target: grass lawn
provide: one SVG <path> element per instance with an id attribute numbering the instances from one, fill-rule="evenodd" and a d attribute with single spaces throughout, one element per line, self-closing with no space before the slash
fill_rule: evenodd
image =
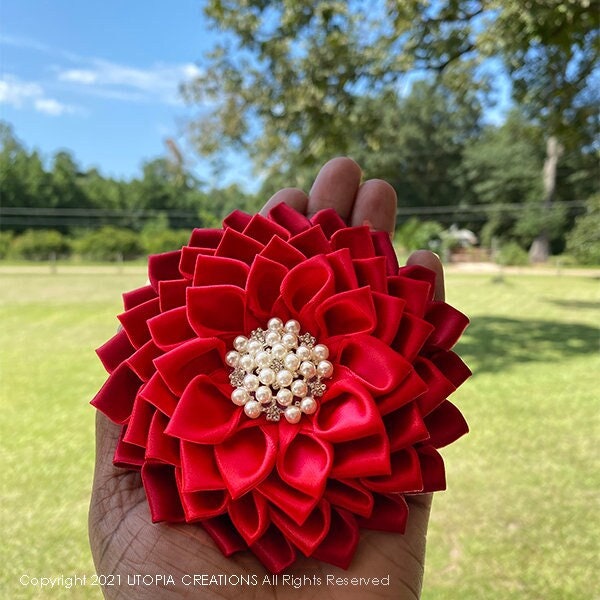
<path id="1" fill-rule="evenodd" d="M 600 549 L 598 437 L 600 433 L 597 392 L 600 361 L 598 350 L 599 284 L 591 278 L 540 276 L 508 276 L 498 284 L 489 275 L 451 275 L 448 279 L 449 301 L 470 315 L 473 322 L 458 349 L 476 374 L 454 397 L 470 423 L 472 433 L 445 450 L 449 491 L 436 495 L 430 530 L 424 599 L 579 599 L 595 597 L 600 587 L 596 564 Z M 87 403 L 106 377 L 92 350 L 116 330 L 115 314 L 120 311 L 120 293 L 144 283 L 141 273 L 0 274 L 0 363 L 2 490 L 0 561 L 0 598 L 101 598 L 99 590 L 90 587 L 39 591 L 19 585 L 19 577 L 93 574 L 87 542 L 86 520 L 93 459 L 93 412 Z"/>

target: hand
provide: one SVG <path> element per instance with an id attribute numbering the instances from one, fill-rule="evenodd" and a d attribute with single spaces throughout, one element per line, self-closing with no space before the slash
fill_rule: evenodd
<path id="1" fill-rule="evenodd" d="M 183 574 L 257 574 L 260 582 L 266 571 L 250 552 L 239 553 L 227 560 L 201 527 L 192 525 L 152 524 L 139 473 L 113 467 L 112 458 L 121 428 L 98 411 L 96 423 L 96 460 L 89 517 L 89 534 L 92 553 L 98 575 L 121 575 L 121 586 L 106 586 L 103 591 L 106 598 L 140 598 L 177 599 L 201 595 L 206 598 L 272 598 L 366 599 L 370 588 L 349 586 L 283 587 L 254 586 L 186 587 L 180 582 Z M 410 511 L 405 535 L 362 530 L 360 543 L 348 572 L 308 558 L 299 558 L 288 572 L 297 575 L 319 576 L 324 581 L 324 573 L 339 577 L 375 577 L 390 576 L 390 587 L 371 588 L 379 599 L 382 595 L 404 600 L 419 598 L 424 566 L 425 544 L 431 501 L 431 495 L 408 497 Z M 360 184 L 361 172 L 357 164 L 347 158 L 336 158 L 322 168 L 308 196 L 299 189 L 285 189 L 277 192 L 260 211 L 265 215 L 276 203 L 283 202 L 310 216 L 324 208 L 333 207 L 350 226 L 368 224 L 373 229 L 394 232 L 397 196 L 390 185 L 380 180 L 371 180 Z M 436 299 L 444 300 L 443 269 L 436 256 L 430 252 L 419 251 L 410 256 L 408 263 L 426 266 L 437 273 Z M 128 574 L 171 575 L 177 585 L 157 586 L 129 585 Z"/>

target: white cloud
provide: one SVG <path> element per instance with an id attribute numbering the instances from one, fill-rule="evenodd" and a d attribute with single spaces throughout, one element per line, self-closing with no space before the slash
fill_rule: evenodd
<path id="1" fill-rule="evenodd" d="M 71 69 L 64 71 L 59 74 L 59 79 L 63 81 L 69 81 L 88 85 L 96 82 L 97 78 L 96 74 L 92 71 L 83 69 Z"/>
<path id="2" fill-rule="evenodd" d="M 4 74 L 0 80 L 0 104 L 6 104 L 18 109 L 31 108 L 38 112 L 52 116 L 60 116 L 64 114 L 72 114 L 80 112 L 77 107 L 63 103 L 46 95 L 41 85 L 36 82 L 24 81 L 11 74 Z"/>

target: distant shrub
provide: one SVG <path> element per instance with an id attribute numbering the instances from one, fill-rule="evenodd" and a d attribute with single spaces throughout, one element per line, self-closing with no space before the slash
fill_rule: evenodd
<path id="1" fill-rule="evenodd" d="M 586 204 L 587 212 L 576 219 L 574 228 L 567 235 L 566 241 L 567 241 L 566 247 L 567 253 L 574 257 L 579 264 L 586 265 L 600 265 L 600 193 L 589 199 Z"/>
<path id="2" fill-rule="evenodd" d="M 422 221 L 413 217 L 406 221 L 396 229 L 395 236 L 395 241 L 400 247 L 408 252 L 419 249 L 428 249 L 437 250 L 440 245 L 440 235 L 444 228 L 438 223 L 434 221 Z"/>
<path id="3" fill-rule="evenodd" d="M 6 232 L 0 232 L 0 259 L 4 258 L 8 255 L 12 241 L 14 237 L 13 232 L 8 231 Z"/>
<path id="4" fill-rule="evenodd" d="M 189 243 L 190 235 L 190 231 L 186 230 L 173 230 L 166 229 L 153 232 L 142 232 L 141 237 L 141 243 L 146 254 L 154 254 L 176 250 Z"/>
<path id="5" fill-rule="evenodd" d="M 17 258 L 21 258 L 38 261 L 68 256 L 70 253 L 70 246 L 67 239 L 59 232 L 54 230 L 41 230 L 28 230 L 13 239 L 10 245 L 9 255 Z"/>
<path id="6" fill-rule="evenodd" d="M 508 266 L 525 266 L 529 264 L 529 259 L 528 254 L 517 242 L 509 241 L 502 245 L 497 255 L 496 261 L 501 265 Z"/>
<path id="7" fill-rule="evenodd" d="M 77 254 L 85 258 L 100 261 L 116 261 L 120 259 L 127 260 L 136 258 L 144 254 L 144 250 L 139 235 L 131 230 L 109 226 L 105 226 L 97 230 L 85 233 L 80 237 L 72 241 L 73 248 Z"/>

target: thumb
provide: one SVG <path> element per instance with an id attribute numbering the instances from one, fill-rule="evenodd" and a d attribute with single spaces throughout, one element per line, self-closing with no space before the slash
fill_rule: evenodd
<path id="1" fill-rule="evenodd" d="M 407 260 L 407 265 L 417 265 L 425 267 L 435 272 L 436 275 L 435 282 L 434 300 L 438 301 L 444 301 L 445 297 L 444 277 L 443 266 L 438 256 L 433 252 L 425 250 L 419 250 L 412 253 Z"/>

